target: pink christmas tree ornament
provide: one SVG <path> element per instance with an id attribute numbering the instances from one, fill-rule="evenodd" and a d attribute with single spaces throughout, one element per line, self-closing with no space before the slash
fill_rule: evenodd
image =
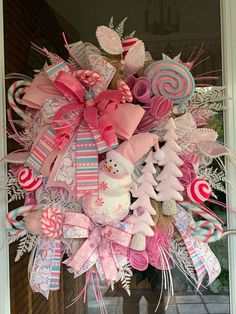
<path id="1" fill-rule="evenodd" d="M 178 179 L 183 175 L 179 168 L 183 165 L 183 161 L 178 155 L 181 151 L 180 147 L 177 143 L 178 137 L 175 131 L 176 127 L 173 118 L 170 118 L 167 122 L 165 126 L 166 132 L 163 139 L 164 139 L 165 143 L 160 151 L 161 153 L 155 155 L 158 165 L 163 168 L 159 174 L 156 177 L 158 184 L 155 189 L 158 192 L 156 200 L 163 202 L 162 212 L 166 215 L 172 215 L 176 213 L 175 201 L 183 201 L 183 197 L 180 192 L 184 192 L 184 188 Z"/>
<path id="2" fill-rule="evenodd" d="M 146 232 L 135 233 L 131 241 L 131 248 L 137 251 L 141 251 L 145 250 L 146 246 L 146 236 L 153 236 L 155 232 L 150 228 L 156 225 L 155 224 L 151 215 L 155 215 L 155 211 L 152 207 L 150 199 L 156 199 L 157 197 L 156 193 L 154 188 L 157 184 L 153 176 L 156 172 L 155 168 L 153 164 L 154 159 L 153 158 L 153 153 L 151 150 L 145 160 L 146 165 L 142 169 L 142 174 L 138 180 L 138 187 L 132 193 L 133 197 L 137 197 L 137 200 L 132 204 L 131 209 L 133 209 L 133 215 L 128 219 L 136 220 L 136 224 L 140 224 L 140 220 L 144 217 L 148 217 L 148 220 L 145 221 L 146 225 L 145 228 Z M 141 208 L 140 203 L 144 205 Z M 147 198 L 150 198 L 146 202 Z"/>

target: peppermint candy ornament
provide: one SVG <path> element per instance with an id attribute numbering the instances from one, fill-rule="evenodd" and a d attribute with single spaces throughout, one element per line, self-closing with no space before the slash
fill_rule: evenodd
<path id="1" fill-rule="evenodd" d="M 56 238 L 61 236 L 62 232 L 62 226 L 63 216 L 60 210 L 56 208 L 48 208 L 44 213 L 41 220 L 41 226 L 44 234 L 49 237 L 53 237 Z"/>
<path id="2" fill-rule="evenodd" d="M 37 190 L 43 183 L 43 180 L 40 178 L 35 178 L 31 169 L 29 168 L 22 168 L 19 173 L 18 176 L 18 181 L 20 185 L 25 191 L 29 192 L 33 192 Z"/>
<path id="3" fill-rule="evenodd" d="M 191 202 L 199 204 L 203 203 L 207 200 L 208 200 L 211 194 L 211 188 L 208 182 L 205 180 L 201 178 L 197 178 L 188 185 L 185 192 L 188 198 Z"/>

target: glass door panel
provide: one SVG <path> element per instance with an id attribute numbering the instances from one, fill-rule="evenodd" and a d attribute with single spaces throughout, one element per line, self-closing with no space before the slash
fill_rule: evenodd
<path id="1" fill-rule="evenodd" d="M 199 76 L 214 70 L 221 70 L 221 35 L 220 0 L 147 0 L 140 2 L 134 0 L 113 2 L 107 0 L 79 1 L 72 0 L 62 1 L 58 0 L 38 1 L 16 1 L 4 0 L 5 51 L 6 73 L 23 73 L 32 77 L 33 70 L 42 68 L 45 58 L 30 48 L 30 43 L 33 42 L 41 47 L 45 47 L 61 56 L 66 58 L 66 51 L 61 33 L 65 32 L 68 42 L 72 43 L 80 40 L 97 44 L 95 35 L 95 31 L 98 25 L 107 25 L 112 15 L 117 25 L 124 17 L 128 17 L 125 30 L 128 35 L 135 29 L 138 38 L 143 40 L 147 49 L 155 60 L 161 59 L 163 53 L 173 58 L 181 52 L 181 59 L 187 61 L 192 54 L 196 54 L 202 49 L 202 54 L 193 70 L 193 76 Z M 81 300 L 70 307 L 66 308 L 80 292 L 84 284 L 84 277 L 73 280 L 73 276 L 63 267 L 60 290 L 51 294 L 48 302 L 38 294 L 32 294 L 27 277 L 28 253 L 16 264 L 14 260 L 18 244 L 13 244 L 10 251 L 11 293 L 11 308 L 12 314 L 41 313 L 85 313 L 92 314 L 99 313 L 99 305 L 94 298 L 92 282 L 88 287 L 88 300 L 86 305 Z M 222 266 L 222 273 L 213 284 L 206 288 L 201 288 L 198 294 L 182 273 L 176 269 L 172 270 L 175 294 L 171 299 L 168 309 L 165 311 L 167 296 L 163 293 L 157 313 L 182 314 L 229 313 L 229 289 L 227 241 L 222 241 L 211 245 Z M 113 292 L 104 288 L 104 300 L 108 313 L 143 313 L 153 313 L 157 305 L 161 289 L 161 273 L 150 266 L 143 272 L 136 272 L 131 282 L 131 296 L 128 295 L 121 285 L 116 285 Z M 217 114 L 211 121 L 211 125 L 216 128 L 220 135 L 220 141 L 224 141 L 223 126 L 223 114 Z M 217 206 L 208 205 L 226 222 L 226 212 Z M 220 71 L 216 73 L 219 78 L 210 83 L 221 86 L 222 82 Z M 10 152 L 15 148 L 10 140 L 7 148 Z M 225 201 L 224 195 L 218 192 L 219 201 Z"/>

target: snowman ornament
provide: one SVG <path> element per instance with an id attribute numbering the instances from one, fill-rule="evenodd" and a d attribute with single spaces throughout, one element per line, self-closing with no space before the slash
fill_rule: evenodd
<path id="1" fill-rule="evenodd" d="M 103 225 L 113 225 L 118 223 L 124 219 L 128 215 L 131 202 L 130 191 L 132 183 L 132 178 L 131 176 L 134 169 L 134 163 L 149 151 L 149 149 L 157 143 L 157 137 L 155 134 L 145 133 L 132 136 L 130 140 L 123 142 L 117 149 L 109 151 L 106 156 L 106 160 L 99 163 L 99 192 L 98 196 L 87 194 L 82 198 L 82 204 L 85 214 L 95 223 Z"/>

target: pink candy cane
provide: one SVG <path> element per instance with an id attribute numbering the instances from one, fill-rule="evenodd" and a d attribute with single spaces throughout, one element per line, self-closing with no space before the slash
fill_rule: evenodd
<path id="1" fill-rule="evenodd" d="M 91 86 L 95 85 L 96 83 L 101 81 L 101 76 L 96 72 L 88 70 L 78 70 L 73 73 L 73 75 L 77 76 L 82 82 Z"/>
<path id="2" fill-rule="evenodd" d="M 117 81 L 117 90 L 121 91 L 123 95 L 124 101 L 126 101 L 130 103 L 133 101 L 133 97 L 129 87 L 124 81 L 120 79 L 120 80 Z"/>
<path id="3" fill-rule="evenodd" d="M 48 208 L 44 213 L 41 220 L 41 226 L 43 231 L 46 236 L 56 238 L 61 236 L 62 232 L 62 226 L 63 216 L 60 210 L 56 208 Z"/>
<path id="4" fill-rule="evenodd" d="M 11 107 L 19 116 L 25 120 L 28 120 L 28 116 L 25 112 L 25 111 L 20 108 L 19 108 L 18 104 L 23 104 L 21 97 L 26 91 L 29 87 L 31 83 L 27 81 L 22 80 L 18 80 L 13 83 L 8 90 L 7 96 L 8 98 L 8 102 Z"/>
<path id="5" fill-rule="evenodd" d="M 214 242 L 220 240 L 222 236 L 223 232 L 223 227 L 220 221 L 214 216 L 210 214 L 210 213 L 200 209 L 198 207 L 188 203 L 181 204 L 185 206 L 196 214 L 200 215 L 201 216 L 207 220 L 202 220 L 195 222 L 195 224 L 189 226 L 189 230 L 190 230 L 193 237 L 197 240 L 203 242 Z"/>
<path id="6" fill-rule="evenodd" d="M 10 235 L 15 236 L 24 236 L 28 232 L 26 228 L 25 224 L 23 220 L 17 220 L 16 218 L 21 216 L 24 217 L 34 210 L 35 209 L 35 205 L 25 205 L 27 206 L 22 206 L 8 213 L 6 217 L 6 228 Z"/>

